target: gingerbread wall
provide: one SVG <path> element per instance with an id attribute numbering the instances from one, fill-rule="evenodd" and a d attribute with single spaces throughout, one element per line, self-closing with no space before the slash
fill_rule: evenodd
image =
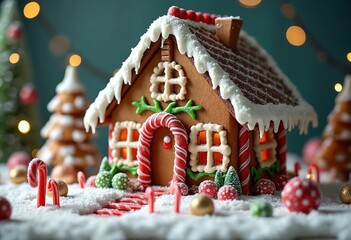
<path id="1" fill-rule="evenodd" d="M 194 105 L 199 105 L 203 108 L 196 112 L 196 120 L 192 119 L 188 114 L 183 112 L 176 114 L 176 116 L 184 125 L 188 133 L 190 132 L 190 127 L 200 122 L 205 123 L 213 123 L 222 125 L 227 132 L 227 137 L 228 143 L 231 147 L 230 161 L 229 165 L 231 165 L 238 169 L 238 124 L 229 111 L 227 106 L 212 88 L 207 80 L 200 74 L 197 71 L 189 58 L 179 53 L 175 46 L 174 59 L 178 64 L 182 66 L 187 78 L 187 83 L 186 85 L 187 93 L 184 100 L 177 100 L 177 106 L 184 106 L 190 99 L 194 101 Z M 131 103 L 140 100 L 142 96 L 146 97 L 149 104 L 153 104 L 153 100 L 150 96 L 150 78 L 154 69 L 161 60 L 161 49 L 157 43 L 151 47 L 146 58 L 151 60 L 142 63 L 143 70 L 133 79 L 131 87 L 124 85 L 122 102 L 111 111 L 111 122 L 122 121 L 134 121 L 142 124 L 153 112 L 149 111 L 143 111 L 140 115 L 135 113 L 136 109 Z M 167 150 L 163 148 L 162 143 L 163 137 L 167 135 L 171 137 L 172 143 L 174 143 L 172 136 L 168 129 L 160 128 L 155 132 L 151 152 L 152 184 L 168 185 L 167 183 L 172 179 L 173 171 L 174 148 Z M 160 102 L 163 108 L 166 108 L 169 103 Z M 194 182 L 188 178 L 188 183 L 193 184 Z M 204 180 L 199 178 L 198 182 Z"/>

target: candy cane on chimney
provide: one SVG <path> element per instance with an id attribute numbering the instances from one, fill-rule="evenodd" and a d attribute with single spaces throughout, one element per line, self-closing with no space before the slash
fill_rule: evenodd
<path id="1" fill-rule="evenodd" d="M 286 173 L 286 161 L 287 147 L 287 143 L 286 130 L 283 123 L 280 123 L 278 131 L 277 140 L 277 146 L 278 158 L 280 162 L 280 174 L 285 175 Z"/>
<path id="2" fill-rule="evenodd" d="M 37 158 L 35 158 L 29 163 L 27 175 L 28 182 L 31 187 L 38 187 L 37 202 L 37 207 L 44 206 L 45 206 L 46 194 L 46 189 L 47 171 L 47 167 L 45 163 L 41 160 Z"/>
<path id="3" fill-rule="evenodd" d="M 53 200 L 53 205 L 58 205 L 56 206 L 60 207 L 60 197 L 58 183 L 53 179 L 49 179 L 47 186 L 47 189 L 52 192 Z"/>
<path id="4" fill-rule="evenodd" d="M 239 136 L 239 176 L 241 184 L 243 194 L 246 195 L 250 194 L 249 193 L 250 187 L 250 163 L 251 159 L 250 154 L 250 146 L 249 131 L 243 126 L 240 127 Z"/>

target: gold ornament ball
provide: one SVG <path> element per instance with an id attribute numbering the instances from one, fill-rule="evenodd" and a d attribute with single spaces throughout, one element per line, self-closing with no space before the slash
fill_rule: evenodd
<path id="1" fill-rule="evenodd" d="M 58 184 L 59 192 L 60 196 L 66 197 L 68 194 L 68 187 L 67 185 L 63 180 L 59 179 L 54 179 L 57 184 Z M 48 197 L 52 197 L 52 193 L 51 191 L 47 191 L 47 195 Z"/>
<path id="2" fill-rule="evenodd" d="M 10 182 L 15 184 L 19 184 L 23 183 L 27 181 L 27 170 L 26 166 L 19 165 L 11 169 L 9 173 L 9 180 Z"/>
<path id="3" fill-rule="evenodd" d="M 347 204 L 351 204 L 351 184 L 347 184 L 345 185 L 341 188 L 341 189 L 339 193 L 339 197 L 342 203 Z"/>
<path id="4" fill-rule="evenodd" d="M 195 215 L 200 215 L 213 214 L 214 210 L 214 204 L 211 198 L 207 196 L 203 195 L 197 195 L 199 196 L 195 196 L 191 201 L 190 206 L 191 213 Z"/>

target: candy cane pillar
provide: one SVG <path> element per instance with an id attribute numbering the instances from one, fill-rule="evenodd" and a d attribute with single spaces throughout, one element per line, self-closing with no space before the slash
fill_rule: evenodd
<path id="1" fill-rule="evenodd" d="M 246 195 L 250 194 L 249 193 L 250 187 L 250 163 L 251 159 L 250 154 L 250 145 L 249 130 L 242 126 L 240 126 L 239 137 L 239 176 L 241 184 L 243 194 Z"/>
<path id="2" fill-rule="evenodd" d="M 286 173 L 286 161 L 287 143 L 286 134 L 286 130 L 284 127 L 283 123 L 280 123 L 280 124 L 277 135 L 277 147 L 278 159 L 280 162 L 280 174 L 285 175 Z"/>
<path id="3" fill-rule="evenodd" d="M 149 186 L 151 183 L 151 175 L 150 147 L 153 137 L 153 132 L 160 127 L 168 127 L 174 136 L 175 146 L 175 154 L 173 174 L 173 182 L 185 182 L 186 170 L 187 148 L 188 144 L 187 133 L 183 125 L 174 115 L 167 113 L 155 113 L 148 118 L 144 123 L 140 131 L 139 141 L 138 146 L 137 154 L 138 166 L 138 180 L 139 184 L 145 187 Z"/>

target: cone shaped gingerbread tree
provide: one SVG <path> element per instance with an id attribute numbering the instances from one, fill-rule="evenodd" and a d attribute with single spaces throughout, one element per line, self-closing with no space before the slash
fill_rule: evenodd
<path id="1" fill-rule="evenodd" d="M 38 110 L 35 103 L 37 99 L 38 95 L 31 82 L 31 74 L 29 66 L 29 60 L 25 50 L 23 35 L 23 31 L 21 25 L 16 2 L 15 0 L 6 0 L 1 3 L 0 18 L 0 124 L 0 162 L 5 162 L 12 153 L 16 151 L 24 151 L 29 154 L 35 149 L 40 146 L 40 138 L 38 124 Z"/>
<path id="2" fill-rule="evenodd" d="M 328 124 L 326 127 L 323 135 L 324 139 L 323 144 L 316 155 L 315 162 L 321 169 L 329 170 L 335 180 L 348 181 L 351 171 L 351 75 L 347 75 L 345 79 L 342 92 L 336 97 L 336 104 L 333 110 L 328 117 Z"/>
<path id="3" fill-rule="evenodd" d="M 55 165 L 65 165 L 71 167 L 73 166 L 76 171 L 85 171 L 87 166 L 96 165 L 100 159 L 97 149 L 92 141 L 92 133 L 86 133 L 83 124 L 83 119 L 85 112 L 89 105 L 85 93 L 84 87 L 80 82 L 78 77 L 76 68 L 69 65 L 67 66 L 65 75 L 63 81 L 56 86 L 56 96 L 48 103 L 48 110 L 53 113 L 50 119 L 42 129 L 41 134 L 43 138 L 47 138 L 47 142 L 42 147 L 37 156 L 49 165 L 57 166 Z"/>

